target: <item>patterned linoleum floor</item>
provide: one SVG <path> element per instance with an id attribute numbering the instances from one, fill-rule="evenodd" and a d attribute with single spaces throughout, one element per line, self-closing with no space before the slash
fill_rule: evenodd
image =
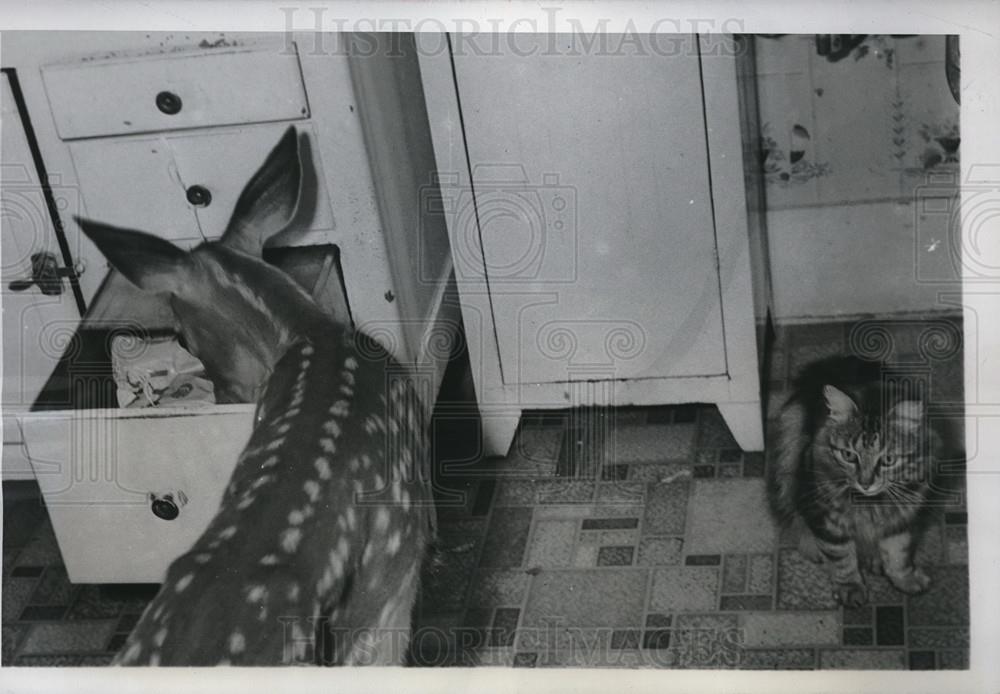
<path id="1" fill-rule="evenodd" d="M 456 665 L 751 668 L 951 669 L 968 667 L 969 630 L 966 525 L 961 459 L 942 463 L 953 485 L 917 553 L 935 582 L 923 596 L 903 596 L 880 578 L 870 577 L 871 605 L 847 611 L 834 604 L 825 572 L 798 556 L 793 539 L 777 529 L 768 515 L 764 489 L 765 456 L 740 452 L 714 406 L 691 406 L 526 415 L 507 460 L 476 460 L 473 422 L 459 406 L 434 426 L 439 455 L 440 539 L 425 574 L 411 657 L 415 665 Z M 43 507 L 26 491 L 5 487 L 3 558 L 3 663 L 19 665 L 97 665 L 109 662 L 154 589 L 69 584 Z M 823 355 L 850 352 L 883 357 L 924 384 L 934 417 L 958 418 L 962 401 L 960 327 L 952 321 L 939 320 L 845 323 L 787 327 L 778 331 L 768 377 L 771 402 L 780 403 L 798 366 Z"/>

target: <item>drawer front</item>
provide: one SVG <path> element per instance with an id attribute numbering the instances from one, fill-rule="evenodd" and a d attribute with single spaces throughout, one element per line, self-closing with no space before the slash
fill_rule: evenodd
<path id="1" fill-rule="evenodd" d="M 277 43 L 250 49 L 224 49 L 52 65 L 43 68 L 42 75 L 59 136 L 65 140 L 215 126 L 307 118 L 309 110 L 297 55 L 293 44 Z"/>
<path id="2" fill-rule="evenodd" d="M 79 141 L 71 144 L 70 149 L 88 216 L 113 225 L 139 229 L 173 241 L 213 239 L 222 236 L 242 189 L 288 126 L 285 122 L 191 133 Z M 318 193 L 301 203 L 297 226 L 318 233 L 334 229 L 334 220 L 324 186 L 310 183 L 309 189 Z M 196 187 L 203 189 L 211 196 L 207 202 L 189 199 L 189 191 Z M 306 167 L 322 181 L 319 158 L 313 156 L 313 167 Z M 302 129 L 315 139 L 311 126 Z"/>
<path id="3" fill-rule="evenodd" d="M 228 480 L 252 427 L 253 405 L 211 407 L 195 411 L 92 411 L 19 414 L 28 455 L 38 480 L 70 579 L 74 582 L 161 582 L 171 561 L 190 548 L 215 515 Z M 179 513 L 173 520 L 165 520 L 152 513 L 150 493 L 161 497 L 169 493 L 178 501 Z"/>

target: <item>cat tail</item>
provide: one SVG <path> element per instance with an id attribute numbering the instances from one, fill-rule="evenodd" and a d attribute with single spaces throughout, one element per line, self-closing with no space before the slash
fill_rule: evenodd
<path id="1" fill-rule="evenodd" d="M 768 468 L 768 492 L 772 510 L 780 522 L 784 525 L 790 524 L 796 514 L 797 506 L 799 471 L 804 453 L 810 442 L 807 426 L 807 408 L 798 398 L 793 398 L 784 405 L 774 426 L 771 437 L 773 451 Z"/>

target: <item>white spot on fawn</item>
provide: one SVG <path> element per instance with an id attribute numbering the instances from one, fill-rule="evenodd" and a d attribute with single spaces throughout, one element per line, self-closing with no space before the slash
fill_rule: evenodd
<path id="1" fill-rule="evenodd" d="M 142 648 L 139 643 L 133 643 L 126 651 L 123 656 L 123 662 L 127 663 L 132 662 L 141 654 Z"/>
<path id="2" fill-rule="evenodd" d="M 200 553 L 194 556 L 194 561 L 199 564 L 204 564 L 208 563 L 211 559 L 212 555 L 208 553 Z"/>
<path id="3" fill-rule="evenodd" d="M 369 469 L 371 465 L 372 461 L 371 457 L 364 453 L 361 457 L 362 464 L 364 469 Z"/>
<path id="4" fill-rule="evenodd" d="M 366 546 L 362 556 L 362 565 L 365 566 L 369 563 L 373 555 L 373 549 L 371 544 L 366 545 Z"/>
<path id="5" fill-rule="evenodd" d="M 334 443 L 333 439 L 324 437 L 320 439 L 320 446 L 323 451 L 329 454 L 332 454 L 336 452 L 336 447 Z"/>
<path id="6" fill-rule="evenodd" d="M 338 417 L 345 417 L 349 412 L 349 403 L 344 400 L 337 400 L 328 411 L 332 415 Z"/>
<path id="7" fill-rule="evenodd" d="M 402 504 L 404 511 L 409 511 L 411 506 L 411 500 L 409 492 L 403 489 L 401 497 Z"/>
<path id="8" fill-rule="evenodd" d="M 184 591 L 190 584 L 194 578 L 194 573 L 189 573 L 179 579 L 175 586 L 175 592 L 180 593 Z"/>
<path id="9" fill-rule="evenodd" d="M 336 578 L 342 577 L 344 572 L 344 560 L 338 552 L 334 551 L 330 555 L 330 568 Z"/>
<path id="10" fill-rule="evenodd" d="M 351 370 L 355 370 L 358 366 L 358 361 L 352 356 L 350 356 L 345 359 L 344 364 L 345 368 Z"/>
<path id="11" fill-rule="evenodd" d="M 355 511 L 353 507 L 349 506 L 346 511 L 346 518 L 348 526 L 351 530 L 355 529 L 357 521 L 356 515 Z"/>
<path id="12" fill-rule="evenodd" d="M 324 595 L 332 589 L 335 581 L 331 567 L 327 567 L 324 571 L 316 586 L 316 590 L 320 595 Z"/>
<path id="13" fill-rule="evenodd" d="M 336 420 L 329 420 L 323 424 L 323 430 L 327 433 L 334 437 L 339 437 L 341 433 L 341 428 L 339 424 Z"/>
<path id="14" fill-rule="evenodd" d="M 244 510 L 253 504 L 255 500 L 255 497 L 249 494 L 245 494 L 244 496 L 237 505 L 237 510 Z"/>
<path id="15" fill-rule="evenodd" d="M 289 601 L 294 602 L 298 601 L 300 592 L 300 588 L 298 583 L 293 582 L 289 586 L 287 590 L 286 596 Z"/>
<path id="16" fill-rule="evenodd" d="M 349 465 L 351 472 L 358 472 L 360 469 L 360 461 L 357 457 L 350 459 Z"/>
<path id="17" fill-rule="evenodd" d="M 299 528 L 289 528 L 282 533 L 280 542 L 283 550 L 287 553 L 294 553 L 296 550 L 301 539 L 302 533 Z"/>
<path id="18" fill-rule="evenodd" d="M 311 366 L 311 361 L 308 359 L 303 359 L 300 365 L 300 368 L 304 371 L 309 368 L 310 364 Z"/>
<path id="19" fill-rule="evenodd" d="M 302 356 L 311 356 L 314 352 L 314 348 L 309 344 L 305 344 L 302 348 L 300 352 Z"/>
<path id="20" fill-rule="evenodd" d="M 266 600 L 268 592 L 266 586 L 259 584 L 255 584 L 250 587 L 247 593 L 247 603 L 254 604 L 262 602 Z"/>
<path id="21" fill-rule="evenodd" d="M 375 529 L 380 532 L 384 532 L 389 526 L 390 519 L 388 511 L 384 508 L 379 508 L 376 514 L 375 525 Z"/>
<path id="22" fill-rule="evenodd" d="M 232 538 L 236 534 L 237 530 L 237 526 L 232 525 L 225 528 L 218 533 L 218 538 L 222 540 L 227 540 Z"/>
<path id="23" fill-rule="evenodd" d="M 284 437 L 280 437 L 273 440 L 266 446 L 266 450 L 271 451 L 275 451 L 283 445 L 284 441 Z"/>
<path id="24" fill-rule="evenodd" d="M 381 610 L 378 622 L 378 627 L 384 627 L 392 614 L 396 609 L 397 605 L 394 600 L 391 600 L 385 604 Z"/>
<path id="25" fill-rule="evenodd" d="M 279 558 L 274 554 L 268 554 L 260 559 L 259 564 L 267 566 L 277 565 L 279 562 Z"/>
<path id="26" fill-rule="evenodd" d="M 355 378 L 354 374 L 350 371 L 344 370 L 346 371 L 342 371 L 340 375 L 343 381 L 348 385 L 355 385 Z"/>
<path id="27" fill-rule="evenodd" d="M 160 654 L 155 652 L 150 655 L 149 662 L 149 666 L 155 667 L 160 665 Z"/>
<path id="28" fill-rule="evenodd" d="M 153 641 L 154 645 L 158 648 L 161 648 L 163 646 L 168 635 L 168 631 L 166 628 L 162 628 L 154 634 Z"/>
<path id="29" fill-rule="evenodd" d="M 332 474 L 329 461 L 323 457 L 319 457 L 314 461 L 314 465 L 321 480 L 329 480 Z"/>
<path id="30" fill-rule="evenodd" d="M 301 409 L 298 406 L 289 408 L 284 414 L 285 419 L 291 419 L 295 417 L 301 413 Z"/>
<path id="31" fill-rule="evenodd" d="M 288 516 L 288 521 L 291 526 L 301 525 L 304 520 L 304 515 L 302 511 L 296 509 L 290 512 Z"/>
<path id="32" fill-rule="evenodd" d="M 316 502 L 320 493 L 320 485 L 314 480 L 309 480 L 304 483 L 303 488 L 311 502 Z"/>
<path id="33" fill-rule="evenodd" d="M 344 384 L 339 389 L 341 393 L 347 396 L 351 396 L 355 393 L 353 389 L 350 385 Z"/>
<path id="34" fill-rule="evenodd" d="M 281 434 L 285 434 L 289 432 L 291 428 L 291 424 L 286 422 L 282 424 L 277 428 L 277 433 Z"/>
<path id="35" fill-rule="evenodd" d="M 230 654 L 236 655 L 241 653 L 245 650 L 246 644 L 244 635 L 237 629 L 230 634 L 228 645 Z"/>
<path id="36" fill-rule="evenodd" d="M 375 486 L 376 490 L 382 490 L 384 487 L 384 480 L 380 474 L 376 473 L 374 479 Z"/>
<path id="37" fill-rule="evenodd" d="M 387 543 L 386 548 L 387 553 L 391 556 L 393 556 L 399 551 L 401 543 L 401 536 L 399 531 L 395 531 L 390 537 Z"/>
<path id="38" fill-rule="evenodd" d="M 265 485 L 273 481 L 274 477 L 270 475 L 262 475 L 261 477 L 257 478 L 251 486 L 251 490 L 256 490 Z"/>
<path id="39" fill-rule="evenodd" d="M 260 464 L 262 469 L 270 468 L 276 465 L 279 461 L 279 457 L 276 455 L 270 455 L 265 461 Z"/>

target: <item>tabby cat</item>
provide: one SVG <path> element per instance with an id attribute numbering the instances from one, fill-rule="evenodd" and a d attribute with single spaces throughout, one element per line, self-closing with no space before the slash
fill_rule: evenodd
<path id="1" fill-rule="evenodd" d="M 941 440 L 927 421 L 924 403 L 906 392 L 881 363 L 852 357 L 835 357 L 814 363 L 802 370 L 794 392 L 781 411 L 772 440 L 775 453 L 769 467 L 769 488 L 772 508 L 784 525 L 798 525 L 800 532 L 799 552 L 813 561 L 828 563 L 837 600 L 846 606 L 857 606 L 867 601 L 867 588 L 858 567 L 886 576 L 903 593 L 920 593 L 931 584 L 928 575 L 913 563 L 913 547 L 930 509 L 935 457 Z"/>

